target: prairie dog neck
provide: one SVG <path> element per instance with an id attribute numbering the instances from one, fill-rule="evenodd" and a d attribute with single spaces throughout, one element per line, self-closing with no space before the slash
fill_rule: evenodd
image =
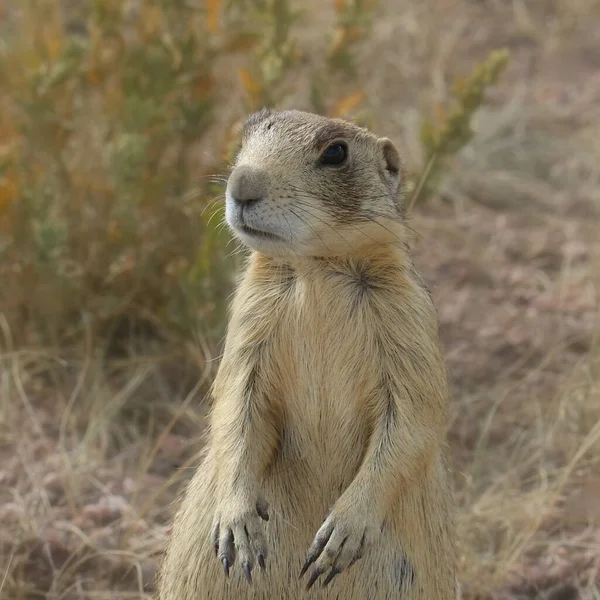
<path id="1" fill-rule="evenodd" d="M 341 256 L 308 257 L 304 256 L 295 256 L 284 259 L 275 258 L 259 252 L 251 252 L 250 260 L 251 269 L 271 273 L 275 270 L 287 272 L 290 276 L 294 275 L 301 279 L 309 279 L 330 273 L 336 273 L 353 278 L 360 279 L 370 274 L 376 274 L 392 270 L 397 274 L 405 267 L 409 258 L 404 244 L 391 244 L 372 247 L 354 253 Z"/>

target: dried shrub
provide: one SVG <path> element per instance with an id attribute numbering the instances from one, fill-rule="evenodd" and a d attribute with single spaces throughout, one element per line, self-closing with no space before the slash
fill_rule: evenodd
<path id="1" fill-rule="evenodd" d="M 232 285 L 231 254 L 219 204 L 210 201 L 222 194 L 223 179 L 209 174 L 223 171 L 223 158 L 229 156 L 235 135 L 218 121 L 222 96 L 245 99 L 247 110 L 281 103 L 295 86 L 305 49 L 298 48 L 294 36 L 301 15 L 285 0 L 191 3 L 180 0 L 147 0 L 132 4 L 111 0 L 69 4 L 45 0 L 26 0 L 0 54 L 0 265 L 1 276 L 0 305 L 17 343 L 61 345 L 81 338 L 84 330 L 105 339 L 108 332 L 121 336 L 134 326 L 179 337 L 199 333 L 213 338 L 222 328 L 226 296 Z M 323 102 L 317 107 L 316 97 L 326 97 L 337 114 L 348 114 L 362 98 L 350 85 L 338 85 L 346 76 L 350 49 L 367 30 L 353 23 L 367 10 L 361 3 L 336 2 L 340 31 L 361 30 L 323 43 L 331 60 L 316 60 L 304 80 L 312 83 L 313 110 L 328 110 Z M 225 59 L 241 73 L 235 89 L 229 89 L 228 70 L 215 66 Z M 209 154 L 203 150 L 207 139 L 217 144 Z"/>
<path id="2" fill-rule="evenodd" d="M 437 106 L 436 117 L 425 118 L 422 122 L 420 138 L 423 150 L 423 166 L 409 184 L 412 191 L 408 206 L 409 212 L 417 202 L 434 194 L 442 176 L 445 163 L 449 157 L 456 154 L 471 140 L 473 133 L 471 126 L 472 119 L 484 100 L 484 95 L 488 87 L 496 84 L 508 64 L 510 56 L 508 50 L 498 50 L 490 53 L 486 60 L 476 66 L 471 74 L 466 78 L 456 78 L 452 91 L 455 106 L 449 107 Z"/>

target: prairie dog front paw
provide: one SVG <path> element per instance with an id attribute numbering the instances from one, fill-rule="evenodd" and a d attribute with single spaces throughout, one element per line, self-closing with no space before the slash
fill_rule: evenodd
<path id="1" fill-rule="evenodd" d="M 264 569 L 267 552 L 263 529 L 264 525 L 263 521 L 269 521 L 268 504 L 260 498 L 253 502 L 225 502 L 218 506 L 213 525 L 212 544 L 216 554 L 223 566 L 225 575 L 229 577 L 229 571 L 234 562 L 237 555 L 246 579 L 252 583 L 252 570 L 257 562 L 262 569 Z"/>
<path id="2" fill-rule="evenodd" d="M 328 585 L 334 577 L 351 566 L 362 557 L 365 551 L 380 532 L 380 528 L 374 520 L 365 516 L 365 512 L 352 508 L 339 509 L 336 504 L 332 511 L 318 531 L 308 552 L 306 561 L 299 576 L 302 577 L 311 565 L 315 563 L 314 569 L 306 585 L 309 590 L 319 577 L 328 570 L 330 570 L 323 582 L 323 586 Z"/>

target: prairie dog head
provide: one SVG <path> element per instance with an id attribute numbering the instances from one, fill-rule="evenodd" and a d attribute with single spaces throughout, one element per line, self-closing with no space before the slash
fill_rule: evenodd
<path id="1" fill-rule="evenodd" d="M 306 256 L 343 256 L 359 251 L 366 246 L 397 242 L 402 229 L 399 193 L 401 166 L 399 155 L 393 143 L 387 138 L 378 138 L 367 130 L 344 120 L 327 118 L 300 111 L 279 111 L 264 109 L 248 117 L 244 127 L 242 146 L 228 180 L 226 195 L 226 220 L 238 238 L 252 249 L 275 257 Z"/>

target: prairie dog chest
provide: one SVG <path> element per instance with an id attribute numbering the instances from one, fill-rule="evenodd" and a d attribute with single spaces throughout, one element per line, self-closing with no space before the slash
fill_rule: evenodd
<path id="1" fill-rule="evenodd" d="M 355 295 L 354 282 L 346 273 L 325 271 L 306 277 L 298 276 L 293 294 L 290 298 L 288 328 L 286 355 L 294 368 L 287 370 L 295 376 L 289 379 L 290 409 L 298 420 L 308 422 L 312 420 L 323 429 L 356 427 L 356 421 L 364 410 L 365 401 L 373 388 L 372 371 L 368 366 L 370 340 L 368 330 L 365 326 L 365 308 Z"/>

